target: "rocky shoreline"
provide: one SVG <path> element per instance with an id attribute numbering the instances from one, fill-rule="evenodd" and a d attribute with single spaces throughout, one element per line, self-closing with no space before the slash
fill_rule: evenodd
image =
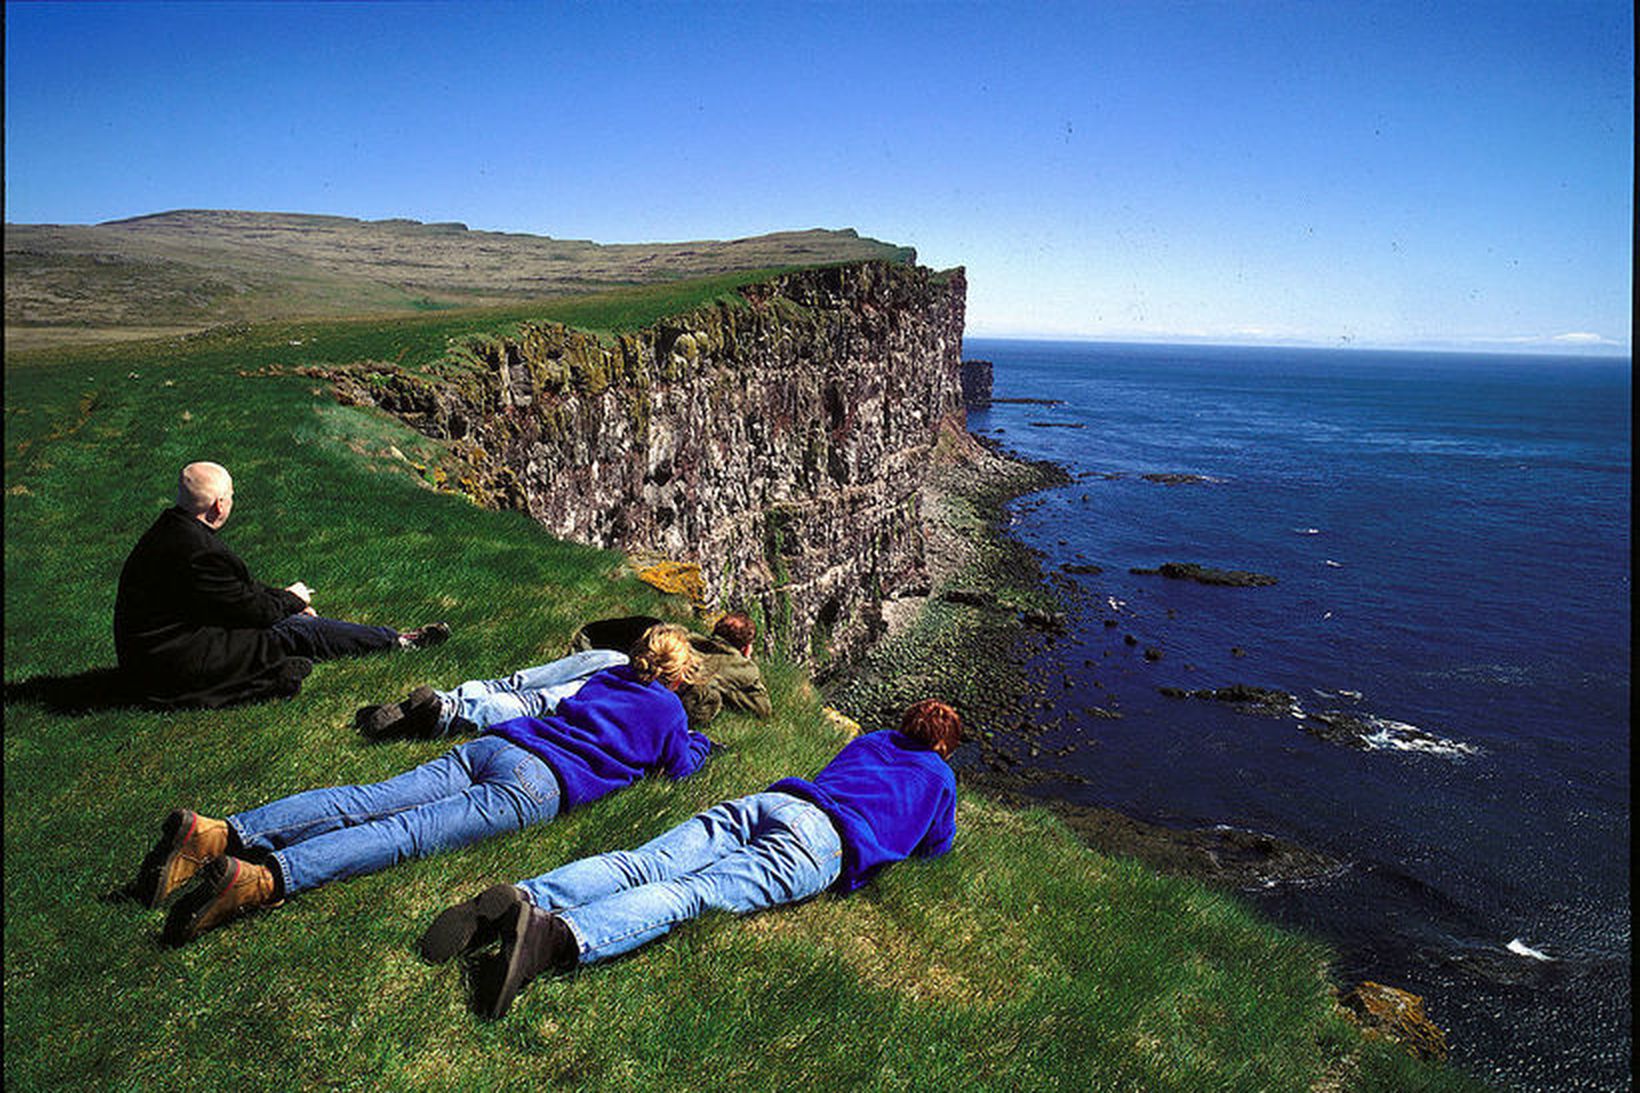
<path id="1" fill-rule="evenodd" d="M 1068 755 L 1077 743 L 1048 748 L 1038 713 L 1046 707 L 1025 673 L 1031 655 L 1064 634 L 1067 610 L 1079 593 L 1075 582 L 1043 571 L 1040 556 L 1006 533 L 1006 506 L 1013 500 L 1073 480 L 1062 466 L 1018 459 L 990 440 L 950 429 L 939 445 L 939 462 L 922 497 L 929 584 L 884 604 L 888 633 L 857 663 L 827 682 L 828 702 L 867 730 L 893 727 L 906 703 L 938 694 L 961 709 L 970 731 L 970 745 L 957 755 L 961 784 L 1012 807 L 1044 807 L 1057 814 L 1090 848 L 1139 859 L 1161 872 L 1192 877 L 1220 886 L 1240 888 L 1329 874 L 1341 866 L 1336 860 L 1286 841 L 1228 827 L 1177 829 L 1143 822 L 1110 809 L 1070 804 L 1044 792 L 1050 784 L 1079 781 L 1076 775 L 1047 770 L 1031 760 Z"/>

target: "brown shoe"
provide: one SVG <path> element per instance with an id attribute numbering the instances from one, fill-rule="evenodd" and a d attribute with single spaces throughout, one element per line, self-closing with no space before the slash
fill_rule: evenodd
<path id="1" fill-rule="evenodd" d="M 206 817 L 184 809 L 172 810 L 165 821 L 160 838 L 142 862 L 134 889 L 136 897 L 149 908 L 159 908 L 193 877 L 206 861 L 227 851 L 229 830 L 224 821 Z"/>
<path id="2" fill-rule="evenodd" d="M 355 715 L 355 729 L 369 739 L 382 739 L 390 737 L 431 738 L 435 735 L 444 704 L 432 687 L 423 685 L 416 688 L 403 701 L 383 706 L 368 706 L 360 708 Z"/>
<path id="3" fill-rule="evenodd" d="M 471 899 L 448 908 L 435 918 L 419 943 L 421 955 L 430 963 L 440 964 L 457 955 L 483 948 L 496 939 L 502 922 L 515 917 L 518 906 L 530 902 L 522 890 L 513 885 L 497 884 L 486 889 Z"/>
<path id="4" fill-rule="evenodd" d="M 451 631 L 447 623 L 439 622 L 421 626 L 399 634 L 400 647 L 421 649 L 430 648 L 443 643 L 449 638 Z"/>
<path id="5" fill-rule="evenodd" d="M 278 885 L 271 869 L 227 855 L 220 855 L 209 860 L 200 871 L 201 883 L 172 909 L 165 927 L 165 939 L 169 944 L 179 945 L 243 913 L 257 908 L 278 906 L 284 901 L 276 899 Z"/>
<path id="6" fill-rule="evenodd" d="M 498 981 L 495 995 L 484 1004 L 483 1013 L 497 1019 L 505 1016 L 518 992 L 533 979 L 544 972 L 565 973 L 575 968 L 579 961 L 578 945 L 568 925 L 557 915 L 544 912 L 526 900 L 518 903 L 498 924 L 502 944 L 495 973 Z"/>

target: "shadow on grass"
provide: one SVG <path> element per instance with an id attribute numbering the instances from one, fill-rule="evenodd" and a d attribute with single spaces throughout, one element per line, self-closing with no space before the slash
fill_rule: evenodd
<path id="1" fill-rule="evenodd" d="M 102 667 L 68 675 L 43 675 L 6 683 L 4 693 L 5 705 L 31 702 L 40 704 L 49 712 L 68 715 L 85 715 L 114 709 L 153 710 L 168 709 L 145 700 L 133 691 L 124 672 L 116 667 Z M 250 693 L 219 707 L 255 705 L 287 699 L 298 692 L 301 680 L 311 671 L 312 662 L 305 658 L 290 657 L 283 663 L 291 666 L 276 683 L 274 689 L 261 693 Z M 179 710 L 207 707 L 177 706 Z"/>
<path id="2" fill-rule="evenodd" d="M 141 897 L 137 880 L 133 878 L 104 892 L 97 897 L 99 902 L 107 905 L 128 906 L 143 910 L 148 909 Z"/>
<path id="3" fill-rule="evenodd" d="M 491 1010 L 506 977 L 507 961 L 498 951 L 468 955 L 463 962 L 463 978 L 467 996 L 469 1012 L 481 1019 L 494 1020 Z"/>
<path id="4" fill-rule="evenodd" d="M 118 708 L 142 708 L 142 704 L 132 692 L 124 675 L 118 668 L 105 667 L 63 676 L 43 675 L 4 684 L 4 701 L 7 706 L 20 702 L 37 702 L 53 713 L 81 715 Z"/>

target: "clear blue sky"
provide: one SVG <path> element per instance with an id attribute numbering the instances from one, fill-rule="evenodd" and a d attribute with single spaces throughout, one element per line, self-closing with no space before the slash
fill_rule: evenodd
<path id="1" fill-rule="evenodd" d="M 461 221 L 472 227 L 617 242 L 743 237 L 777 230 L 841 226 L 917 249 L 924 264 L 969 269 L 969 334 L 1628 350 L 1633 226 L 1633 8 L 1628 2 L 1388 2 L 772 3 L 6 4 L 5 220 L 85 224 L 177 208 L 228 208 Z"/>

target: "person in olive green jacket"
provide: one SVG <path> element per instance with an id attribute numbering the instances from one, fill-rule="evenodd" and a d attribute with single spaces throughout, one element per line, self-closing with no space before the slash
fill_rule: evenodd
<path id="1" fill-rule="evenodd" d="M 752 653 L 756 635 L 755 623 L 746 612 L 736 611 L 725 614 L 716 622 L 711 636 L 692 634 L 690 643 L 703 663 L 696 683 L 686 684 L 679 692 L 694 728 L 705 724 L 726 706 L 765 719 L 773 713 L 768 692 Z M 624 651 L 640 633 L 660 620 L 642 616 L 598 620 L 582 627 L 572 638 L 569 646 L 574 654 L 599 649 Z"/>
<path id="2" fill-rule="evenodd" d="M 691 636 L 691 644 L 702 665 L 696 682 L 679 691 L 692 725 L 706 724 L 724 707 L 749 713 L 761 719 L 769 717 L 772 711 L 769 695 L 759 669 L 751 655 L 756 633 L 754 621 L 745 612 L 730 612 L 718 620 L 710 637 L 699 635 Z"/>

